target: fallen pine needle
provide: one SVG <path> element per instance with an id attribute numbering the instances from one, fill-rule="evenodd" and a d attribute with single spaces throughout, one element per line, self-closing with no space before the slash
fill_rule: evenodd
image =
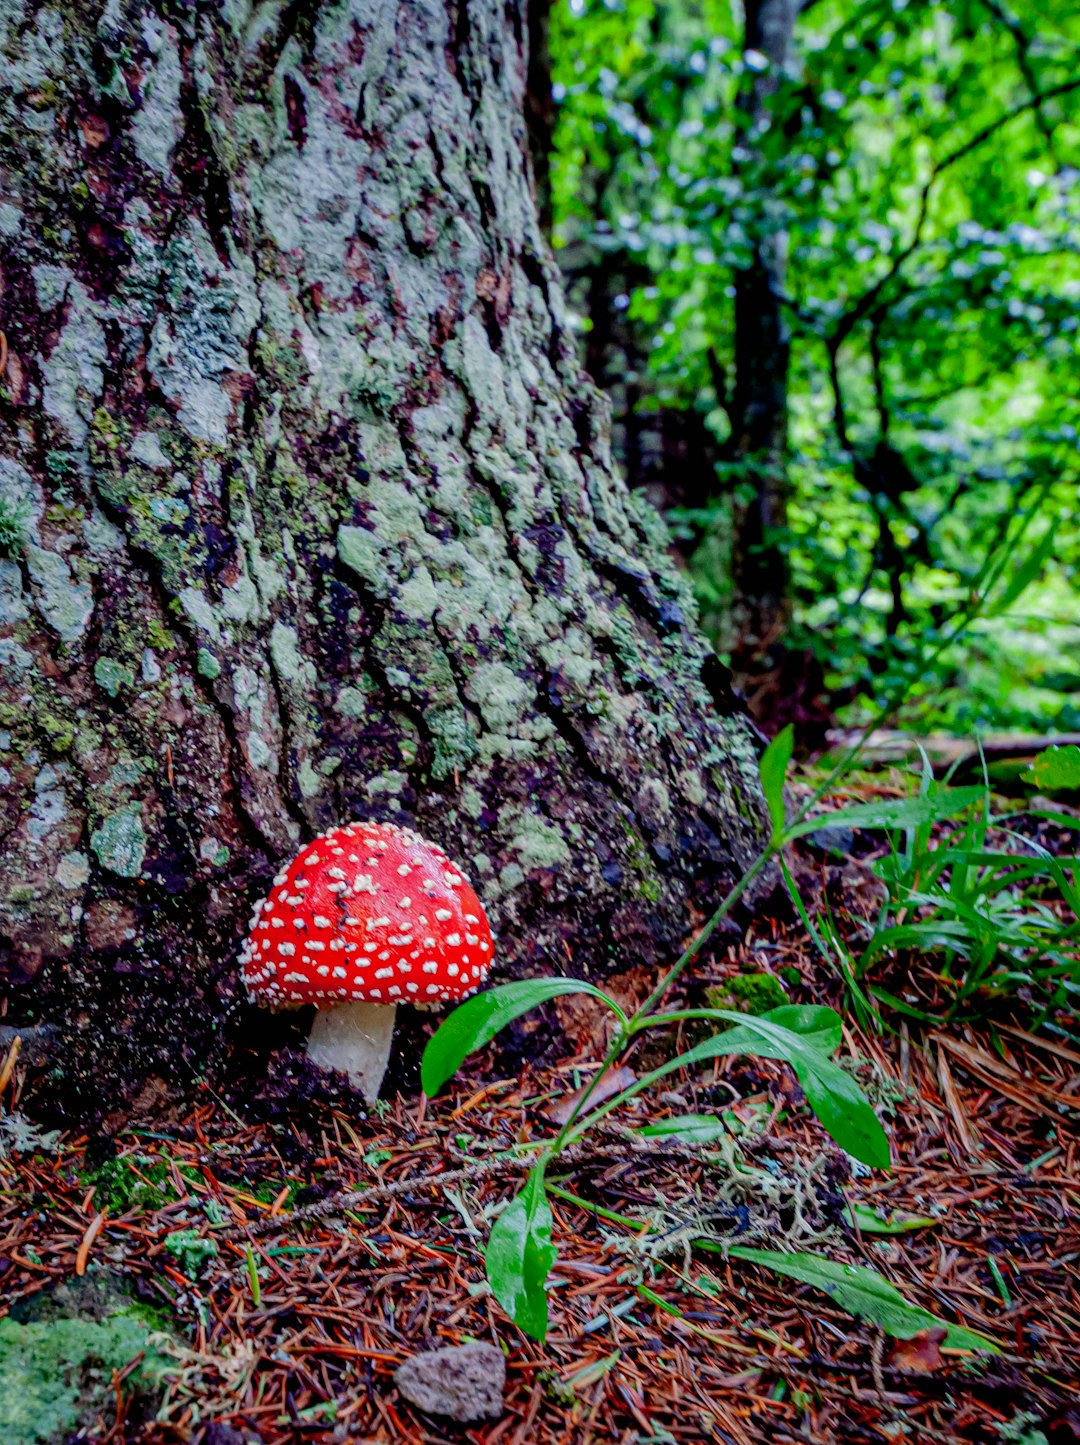
<path id="1" fill-rule="evenodd" d="M 0 1068 L 0 1093 L 1 1095 L 12 1077 L 20 1052 L 22 1041 L 21 1035 L 16 1035 L 12 1040 L 3 1064 Z"/>
<path id="2" fill-rule="evenodd" d="M 101 1211 L 93 1219 L 84 1234 L 76 1255 L 75 1266 L 75 1272 L 77 1276 L 84 1276 L 91 1247 L 103 1227 L 106 1217 L 106 1211 Z"/>

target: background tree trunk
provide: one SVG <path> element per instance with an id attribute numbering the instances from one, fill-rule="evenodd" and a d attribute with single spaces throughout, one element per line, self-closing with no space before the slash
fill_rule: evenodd
<path id="1" fill-rule="evenodd" d="M 751 855 L 762 829 L 752 738 L 741 717 L 721 716 L 702 677 L 713 673 L 653 515 L 613 475 L 604 407 L 579 373 L 526 175 L 524 8 L 500 0 L 176 5 L 123 0 L 49 8 L 2 0 L 0 46 L 4 367 L 0 447 L 3 789 L 0 948 L 7 974 L 6 1023 L 38 1023 L 51 1043 L 56 1099 L 89 1116 L 154 1078 L 184 1082 L 238 993 L 235 957 L 250 912 L 280 860 L 316 831 L 353 815 L 413 821 L 466 866 L 492 913 L 502 970 L 598 973 L 665 960 Z"/>
<path id="2" fill-rule="evenodd" d="M 787 514 L 788 372 L 791 342 L 780 298 L 785 286 L 787 237 L 776 230 L 756 239 L 750 264 L 734 273 L 734 379 L 728 413 L 733 431 L 728 446 L 730 456 L 745 463 L 748 500 L 734 498 L 731 562 L 733 650 L 738 667 L 748 662 L 762 645 L 774 640 L 782 633 L 789 609 L 788 570 L 783 552 L 770 539 L 770 532 L 785 527 Z M 745 0 L 744 52 L 750 82 L 739 100 L 745 123 L 737 142 L 749 158 L 739 168 L 755 163 L 758 129 L 768 121 L 768 99 L 778 88 L 793 37 L 799 7 L 796 0 Z"/>

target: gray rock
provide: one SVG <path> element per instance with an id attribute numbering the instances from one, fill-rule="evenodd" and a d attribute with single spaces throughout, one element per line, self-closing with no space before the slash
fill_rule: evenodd
<path id="1" fill-rule="evenodd" d="M 395 1381 L 400 1392 L 409 1402 L 428 1413 L 443 1415 L 463 1424 L 502 1415 L 506 1373 L 504 1358 L 500 1350 L 485 1342 L 474 1342 L 469 1344 L 426 1351 L 407 1360 L 396 1370 Z"/>

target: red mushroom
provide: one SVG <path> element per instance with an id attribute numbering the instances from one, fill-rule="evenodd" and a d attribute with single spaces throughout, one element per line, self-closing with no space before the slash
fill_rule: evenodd
<path id="1" fill-rule="evenodd" d="M 316 1065 L 343 1071 L 369 1101 L 377 1097 L 387 1064 L 397 1002 L 435 1005 L 469 996 L 486 980 L 492 957 L 492 935 L 483 908 L 464 874 L 435 846 L 410 829 L 388 824 L 354 822 L 331 830 L 304 848 L 276 878 L 270 894 L 256 911 L 241 955 L 242 977 L 251 1001 L 288 1008 L 313 1002 L 317 1009 L 306 1050 Z"/>

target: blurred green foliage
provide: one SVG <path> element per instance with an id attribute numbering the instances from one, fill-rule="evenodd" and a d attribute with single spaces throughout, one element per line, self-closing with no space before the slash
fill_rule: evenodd
<path id="1" fill-rule="evenodd" d="M 748 129 L 738 98 L 768 59 L 745 45 L 739 8 L 716 0 L 555 0 L 551 37 L 557 118 L 551 176 L 555 242 L 584 331 L 598 323 L 582 302 L 591 267 L 621 268 L 629 283 L 613 302 L 634 353 L 628 364 L 637 408 L 691 408 L 704 416 L 722 454 L 728 420 L 720 393 L 733 365 L 733 277 L 767 237 L 785 246 L 784 308 L 791 334 L 787 526 L 767 541 L 788 554 L 792 581 L 789 645 L 816 650 L 833 693 L 856 715 L 906 674 L 916 677 L 904 721 L 922 728 L 1080 730 L 1080 521 L 1076 511 L 1080 402 L 1080 11 L 1066 0 L 956 0 L 952 3 L 808 0 L 797 19 L 786 65 L 760 123 Z M 719 462 L 700 503 L 672 513 L 711 635 L 725 645 L 732 494 L 755 485 L 753 466 Z M 1015 559 L 1030 585 L 971 626 L 963 642 L 926 672 L 922 659 L 968 597 L 972 577 L 1018 513 L 1038 503 Z"/>

